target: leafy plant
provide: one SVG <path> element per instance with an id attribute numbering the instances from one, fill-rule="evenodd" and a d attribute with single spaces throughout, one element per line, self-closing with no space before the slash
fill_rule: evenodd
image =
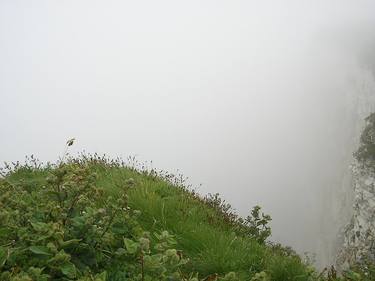
<path id="1" fill-rule="evenodd" d="M 114 268 L 120 268 L 126 265 L 126 275 L 134 280 L 166 280 L 172 277 L 176 280 L 182 276 L 178 269 L 189 261 L 183 258 L 179 252 L 170 246 L 175 245 L 173 237 L 167 232 L 155 235 L 158 241 L 154 250 L 150 250 L 150 241 L 146 234 L 139 235 L 143 232 L 135 219 L 137 213 L 130 210 L 127 203 L 126 186 L 117 198 L 108 197 L 103 201 L 103 190 L 95 186 L 96 176 L 88 167 L 72 163 L 61 165 L 57 168 L 50 171 L 45 185 L 34 188 L 22 182 L 15 184 L 4 180 L 0 181 L 1 194 L 0 199 L 0 264 L 1 274 L 0 280 L 4 281 L 11 280 L 106 280 L 107 273 Z"/>
<path id="2" fill-rule="evenodd" d="M 266 240 L 271 234 L 271 229 L 269 225 L 270 220 L 271 222 L 271 217 L 261 212 L 261 208 L 260 206 L 256 206 L 251 210 L 251 215 L 247 216 L 244 222 L 244 223 L 246 227 L 246 233 L 251 236 L 255 238 L 259 243 L 264 243 Z"/>

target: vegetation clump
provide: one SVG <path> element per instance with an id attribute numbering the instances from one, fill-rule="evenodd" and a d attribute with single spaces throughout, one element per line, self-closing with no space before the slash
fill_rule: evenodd
<path id="1" fill-rule="evenodd" d="M 104 281 L 114 268 L 122 270 L 116 272 L 116 276 L 122 275 L 125 280 L 146 280 L 149 273 L 158 280 L 165 280 L 171 276 L 179 277 L 178 268 L 187 262 L 185 258 L 180 258 L 173 247 L 175 243 L 172 236 L 165 231 L 159 235 L 155 233 L 157 242 L 152 250 L 149 234 L 143 231 L 136 220 L 136 213 L 128 207 L 127 186 L 123 187 L 116 197 L 104 196 L 104 191 L 95 185 L 97 175 L 91 171 L 88 165 L 72 163 L 62 165 L 49 171 L 42 186 L 22 180 L 15 183 L 6 178 L 1 180 L 0 215 L 0 256 L 1 280 L 89 280 Z M 22 168 L 17 173 L 31 172 Z"/>
<path id="2" fill-rule="evenodd" d="M 257 205 L 246 219 L 239 218 L 229 205 L 216 194 L 203 198 L 183 185 L 183 179 L 166 173 L 146 170 L 135 165 L 126 165 L 122 160 L 112 160 L 96 155 L 83 155 L 78 158 L 69 158 L 54 165 L 41 165 L 33 156 L 27 164 L 6 165 L 0 178 L 0 281 L 37 281 L 62 280 L 99 281 L 199 281 L 206 280 L 235 281 L 340 280 L 369 280 L 367 271 L 340 278 L 323 272 L 319 274 L 290 249 L 267 241 L 271 231 L 268 224 L 271 218 L 261 212 Z"/>

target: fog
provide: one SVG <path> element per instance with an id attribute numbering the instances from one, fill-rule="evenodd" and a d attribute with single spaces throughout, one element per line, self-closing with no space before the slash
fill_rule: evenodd
<path id="1" fill-rule="evenodd" d="M 134 155 L 141 161 L 152 161 L 152 167 L 173 172 L 181 171 L 197 189 L 202 194 L 219 192 L 241 215 L 246 215 L 252 206 L 259 204 L 272 216 L 272 239 L 292 246 L 301 253 L 307 251 L 317 253 L 318 264 L 332 263 L 334 256 L 338 229 L 349 218 L 351 196 L 349 166 L 358 138 L 363 117 L 374 109 L 375 83 L 375 1 L 322 1 L 208 1 L 95 1 L 91 0 L 37 1 L 0 0 L 0 161 L 23 160 L 25 155 L 34 154 L 43 161 L 56 161 L 63 151 L 66 140 L 75 136 L 77 140 L 71 151 L 72 155 L 80 151 L 104 153 L 114 157 Z"/>

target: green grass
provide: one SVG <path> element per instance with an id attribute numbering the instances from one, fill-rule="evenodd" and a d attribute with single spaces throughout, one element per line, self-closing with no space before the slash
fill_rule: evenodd
<path id="1" fill-rule="evenodd" d="M 260 244 L 250 237 L 241 237 L 235 234 L 232 227 L 221 218 L 217 212 L 189 193 L 161 179 L 143 175 L 125 168 L 113 168 L 108 170 L 97 170 L 99 177 L 98 184 L 102 185 L 109 194 L 115 196 L 122 183 L 130 178 L 134 178 L 135 186 L 128 193 L 130 207 L 141 211 L 140 222 L 144 228 L 151 232 L 156 231 L 167 230 L 177 236 L 180 249 L 192 260 L 191 270 L 197 271 L 203 276 L 214 273 L 223 274 L 233 271 L 238 273 L 242 276 L 251 277 L 255 272 L 269 271 L 274 280 L 307 280 L 306 268 L 298 258 L 281 256 L 273 252 L 270 248 Z M 289 274 L 288 279 L 284 276 Z"/>
<path id="2" fill-rule="evenodd" d="M 216 273 L 222 276 L 230 272 L 236 272 L 241 280 L 249 280 L 257 273 L 264 271 L 270 276 L 273 281 L 301 280 L 310 280 L 307 266 L 301 262 L 300 258 L 293 254 L 287 256 L 286 251 L 274 248 L 266 244 L 260 244 L 252 237 L 238 234 L 230 223 L 226 221 L 225 216 L 209 205 L 201 198 L 183 188 L 176 186 L 161 178 L 148 173 L 144 173 L 119 165 L 109 165 L 104 163 L 87 161 L 84 165 L 90 165 L 90 169 L 98 175 L 96 184 L 105 191 L 105 196 L 117 197 L 122 189 L 127 189 L 128 203 L 131 208 L 141 212 L 137 220 L 144 230 L 152 233 L 165 230 L 173 234 L 178 242 L 177 249 L 182 251 L 184 256 L 189 258 L 190 262 L 186 267 L 186 272 L 198 272 L 201 278 Z M 6 179 L 11 183 L 27 182 L 29 186 L 43 186 L 51 168 L 39 169 L 21 169 L 7 175 Z"/>

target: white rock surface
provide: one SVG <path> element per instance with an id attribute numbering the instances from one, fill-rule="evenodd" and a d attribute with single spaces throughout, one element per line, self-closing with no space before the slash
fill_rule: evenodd
<path id="1" fill-rule="evenodd" d="M 344 269 L 348 268 L 351 264 L 362 261 L 366 259 L 375 262 L 375 173 L 374 168 L 366 165 L 367 164 L 356 161 L 352 166 L 353 180 L 353 184 L 355 196 L 353 207 L 353 214 L 350 223 L 345 228 L 343 232 L 343 246 L 338 256 L 337 263 L 339 268 Z"/>

